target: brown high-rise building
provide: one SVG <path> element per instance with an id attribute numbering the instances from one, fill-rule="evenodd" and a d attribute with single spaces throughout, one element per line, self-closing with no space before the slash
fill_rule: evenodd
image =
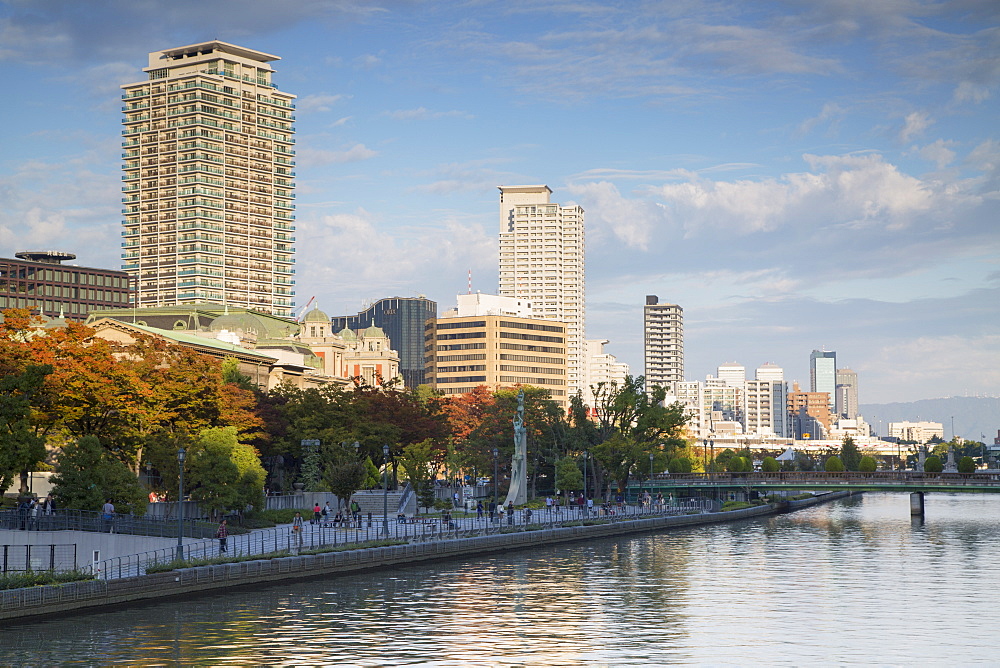
<path id="1" fill-rule="evenodd" d="M 825 432 L 829 430 L 831 425 L 830 396 L 828 392 L 802 392 L 797 382 L 792 385 L 793 389 L 788 395 L 788 409 L 790 422 L 794 429 L 796 438 L 813 440 L 823 438 Z"/>
<path id="2" fill-rule="evenodd" d="M 128 308 L 130 295 L 128 274 L 120 271 L 60 264 L 76 258 L 75 254 L 56 251 L 23 251 L 15 253 L 17 259 L 0 258 L 0 309 L 21 308 L 49 317 L 64 316 L 68 318 L 83 320 L 92 309 Z"/>

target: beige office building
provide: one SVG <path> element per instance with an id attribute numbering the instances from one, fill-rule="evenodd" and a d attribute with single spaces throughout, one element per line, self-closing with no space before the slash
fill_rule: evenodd
<path id="1" fill-rule="evenodd" d="M 566 388 L 572 395 L 585 389 L 584 370 L 585 309 L 584 212 L 580 206 L 563 206 L 550 202 L 551 191 L 546 185 L 500 186 L 500 254 L 499 295 L 530 301 L 535 317 L 565 323 L 567 365 Z"/>
<path id="2" fill-rule="evenodd" d="M 289 316 L 294 302 L 294 206 L 293 95 L 276 90 L 272 82 L 274 56 L 217 40 L 148 54 L 147 80 L 122 86 L 124 106 L 123 268 L 133 280 L 140 308 L 207 302 L 245 307 L 280 316 Z"/>
<path id="3" fill-rule="evenodd" d="M 562 408 L 568 407 L 567 392 L 567 371 L 566 324 L 561 322 L 505 315 L 460 313 L 427 321 L 425 338 L 426 358 L 425 379 L 433 387 L 447 396 L 471 392 L 476 386 L 483 385 L 492 390 L 519 385 L 530 385 L 546 389 L 554 401 Z"/>

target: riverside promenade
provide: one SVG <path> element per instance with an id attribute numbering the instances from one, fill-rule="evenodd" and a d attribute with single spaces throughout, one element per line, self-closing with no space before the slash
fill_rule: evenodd
<path id="1" fill-rule="evenodd" d="M 220 590 L 235 586 L 264 585 L 288 580 L 338 576 L 365 570 L 389 568 L 440 559 L 477 557 L 491 553 L 641 532 L 647 532 L 753 518 L 788 511 L 847 496 L 849 492 L 834 492 L 799 501 L 790 501 L 725 512 L 670 515 L 625 515 L 616 520 L 612 517 L 597 517 L 544 524 L 538 521 L 525 526 L 506 526 L 495 523 L 483 533 L 472 535 L 476 518 L 468 518 L 469 528 L 454 528 L 448 533 L 436 532 L 433 536 L 409 534 L 388 540 L 406 540 L 406 544 L 372 547 L 345 545 L 348 549 L 310 553 L 303 536 L 302 547 L 295 536 L 294 554 L 229 563 L 181 568 L 169 571 L 116 578 L 101 577 L 95 580 L 0 591 L 0 619 L 7 624 L 108 606 L 118 607 L 136 602 L 152 602 L 178 596 L 188 596 Z M 274 534 L 279 537 L 286 527 L 279 527 Z"/>

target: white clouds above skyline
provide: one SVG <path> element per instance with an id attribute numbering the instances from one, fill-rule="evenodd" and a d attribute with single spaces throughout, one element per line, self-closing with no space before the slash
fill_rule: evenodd
<path id="1" fill-rule="evenodd" d="M 608 349 L 642 373 L 641 304 L 646 293 L 685 306 L 688 377 L 702 377 L 724 360 L 779 363 L 801 380 L 810 350 L 824 345 L 861 374 L 865 402 L 903 400 L 967 392 L 1000 393 L 1000 381 L 985 368 L 999 360 L 1000 303 L 1000 148 L 995 100 L 1000 80 L 1000 6 L 987 0 L 817 3 L 789 0 L 749 4 L 724 0 L 608 1 L 477 0 L 468 2 L 310 0 L 281 7 L 255 0 L 206 4 L 180 0 L 167 6 L 111 0 L 89 2 L 8 0 L 0 4 L 0 57 L 12 97 L 0 157 L 0 253 L 53 244 L 77 254 L 84 265 L 119 265 L 118 84 L 140 78 L 148 51 L 217 37 L 281 56 L 275 77 L 278 87 L 298 95 L 298 301 L 317 295 L 327 312 L 354 312 L 366 298 L 423 293 L 447 306 L 464 287 L 469 268 L 484 293 L 496 290 L 497 185 L 548 183 L 555 201 L 580 203 L 587 212 L 588 336 L 611 339 Z"/>

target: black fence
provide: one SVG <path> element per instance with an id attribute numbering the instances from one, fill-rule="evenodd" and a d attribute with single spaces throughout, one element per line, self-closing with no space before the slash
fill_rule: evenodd
<path id="1" fill-rule="evenodd" d="M 75 569 L 77 565 L 76 557 L 77 553 L 76 544 L 22 545 L 5 545 L 0 545 L 0 573 L 15 572 L 57 570 L 62 571 Z"/>
<path id="2" fill-rule="evenodd" d="M 69 530 L 112 533 L 158 537 L 177 537 L 182 528 L 177 519 L 121 514 L 113 514 L 109 519 L 99 512 L 76 510 L 60 510 L 50 513 L 32 510 L 18 509 L 0 512 L 0 528 L 11 530 L 40 531 L 54 531 Z M 183 536 L 195 538 L 209 538 L 214 536 L 217 528 L 217 524 L 194 519 L 183 521 Z"/>

